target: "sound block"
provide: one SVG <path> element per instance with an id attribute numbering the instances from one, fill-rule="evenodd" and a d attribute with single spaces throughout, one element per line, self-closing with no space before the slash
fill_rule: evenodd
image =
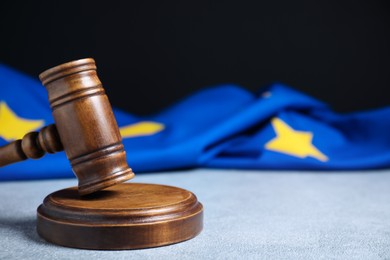
<path id="1" fill-rule="evenodd" d="M 203 225 L 203 207 L 194 194 L 186 190 L 171 186 L 135 183 L 126 183 L 116 185 L 106 189 L 87 196 L 80 196 L 76 187 L 69 188 L 57 191 L 47 196 L 37 210 L 37 230 L 40 236 L 49 242 L 63 246 L 69 247 L 89 249 L 136 249 L 163 246 L 184 241 L 193 238 L 201 232 Z"/>

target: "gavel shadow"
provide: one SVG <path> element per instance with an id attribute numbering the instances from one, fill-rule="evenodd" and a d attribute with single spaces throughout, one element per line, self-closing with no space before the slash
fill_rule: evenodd
<path id="1" fill-rule="evenodd" d="M 0 232 L 16 238 L 17 239 L 28 240 L 38 244 L 47 244 L 47 242 L 40 237 L 37 232 L 36 227 L 36 217 L 35 215 L 24 217 L 12 216 L 8 217 L 0 215 Z M 115 197 L 116 192 L 104 190 L 83 197 L 83 199 L 87 199 L 90 201 L 98 200 L 102 198 L 108 198 Z M 81 199 L 78 194 L 76 190 L 65 190 L 60 192 L 58 198 L 74 199 L 79 200 Z"/>
<path id="2" fill-rule="evenodd" d="M 11 217 L 7 218 L 3 216 L 0 216 L 0 230 L 5 230 L 5 233 L 11 235 L 17 239 L 28 240 L 28 242 L 33 242 L 39 244 L 48 244 L 41 238 L 40 238 L 36 230 L 36 216 L 16 218 L 18 217 Z"/>

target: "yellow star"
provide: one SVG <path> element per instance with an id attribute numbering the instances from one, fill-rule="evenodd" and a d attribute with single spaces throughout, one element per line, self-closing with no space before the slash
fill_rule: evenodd
<path id="1" fill-rule="evenodd" d="M 317 159 L 323 162 L 328 161 L 328 157 L 320 151 L 312 144 L 313 134 L 312 132 L 297 131 L 293 129 L 287 124 L 279 118 L 273 118 L 271 122 L 277 136 L 265 144 L 265 148 L 269 150 L 277 152 L 286 154 L 300 158 L 305 158 L 309 156 Z"/>
<path id="2" fill-rule="evenodd" d="M 31 120 L 22 118 L 17 116 L 8 106 L 5 102 L 0 102 L 0 137 L 10 142 L 16 139 L 20 139 L 28 132 L 36 130 L 44 125 L 44 120 Z"/>
<path id="3" fill-rule="evenodd" d="M 155 134 L 161 131 L 165 128 L 163 124 L 158 123 L 149 121 L 143 121 L 145 122 L 141 122 L 133 124 L 128 125 L 120 128 L 120 132 L 123 138 L 137 137 L 142 136 L 146 136 Z"/>

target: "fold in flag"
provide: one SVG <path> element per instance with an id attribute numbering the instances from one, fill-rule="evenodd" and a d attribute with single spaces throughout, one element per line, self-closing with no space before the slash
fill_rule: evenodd
<path id="1" fill-rule="evenodd" d="M 234 85 L 222 85 L 200 91 L 154 116 L 140 117 L 114 109 L 125 147 L 129 164 L 136 173 L 197 167 L 250 169 L 327 170 L 339 170 L 385 168 L 390 166 L 390 119 L 390 107 L 372 111 L 345 114 L 341 115 L 334 112 L 325 104 L 280 84 L 275 84 L 262 90 L 260 94 L 256 95 Z M 37 80 L 32 79 L 5 66 L 0 66 L 0 146 L 22 137 L 26 132 L 35 131 L 53 122 L 46 91 Z M 74 176 L 64 152 L 56 154 L 48 154 L 38 160 L 29 159 L 0 169 L 0 180 L 56 178 Z"/>

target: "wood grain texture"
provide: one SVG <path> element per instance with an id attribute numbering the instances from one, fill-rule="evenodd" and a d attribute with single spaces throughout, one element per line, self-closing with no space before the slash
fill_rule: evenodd
<path id="1" fill-rule="evenodd" d="M 42 128 L 40 132 L 31 132 L 26 134 L 21 140 L 17 140 L 12 142 L 5 146 L 0 148 L 0 167 L 13 163 L 19 162 L 24 160 L 28 158 L 37 159 L 42 157 L 46 153 L 53 153 L 58 152 L 64 150 L 55 125 L 50 125 Z"/>
<path id="2" fill-rule="evenodd" d="M 46 152 L 52 153 L 64 150 L 72 166 L 73 171 L 79 180 L 79 191 L 81 195 L 86 195 L 133 178 L 134 174 L 127 164 L 126 155 L 117 123 L 113 114 L 111 106 L 96 72 L 95 60 L 88 58 L 65 63 L 47 70 L 40 74 L 40 78 L 47 90 L 55 124 L 44 128 L 39 132 L 32 132 L 25 135 L 22 140 L 17 140 L 5 146 L 0 148 L 0 167 L 30 158 L 37 159 L 43 156 Z"/>
<path id="3" fill-rule="evenodd" d="M 56 126 L 66 154 L 79 181 L 79 192 L 83 195 L 89 194 L 132 178 L 134 174 L 127 164 L 124 148 L 118 126 L 108 99 L 97 75 L 95 62 L 91 57 L 66 63 L 47 70 L 39 76 L 48 93 L 51 108 Z"/>
<path id="4" fill-rule="evenodd" d="M 123 182 L 132 178 L 134 174 L 127 164 L 126 155 L 117 123 L 110 104 L 96 72 L 95 60 L 91 59 L 82 59 L 60 65 L 41 73 L 40 78 L 47 90 L 55 124 L 45 127 L 39 132 L 32 132 L 25 135 L 22 140 L 18 140 L 0 149 L 0 166 L 30 158 L 37 159 L 48 153 L 64 150 L 79 181 L 78 188 L 74 187 L 58 191 L 48 195 L 37 211 L 37 228 L 39 235 L 48 241 L 63 246 L 92 249 L 129 249 L 155 247 L 180 242 L 194 237 L 201 232 L 203 225 L 203 207 L 193 193 L 176 187 L 148 184 L 123 184 Z"/>
<path id="5" fill-rule="evenodd" d="M 203 224 L 203 208 L 194 194 L 186 190 L 175 187 L 162 185 L 133 183 L 128 183 L 117 185 L 84 197 L 80 197 L 76 188 L 69 188 L 55 192 L 47 196 L 42 204 L 38 209 L 37 229 L 40 236 L 50 242 L 69 247 L 93 249 L 130 249 L 154 247 L 176 243 L 192 238 L 201 232 Z"/>

